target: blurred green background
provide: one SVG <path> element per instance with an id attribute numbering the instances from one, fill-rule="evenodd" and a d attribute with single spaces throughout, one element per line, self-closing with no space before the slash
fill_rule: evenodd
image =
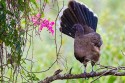
<path id="1" fill-rule="evenodd" d="M 101 48 L 101 55 L 99 63 L 102 65 L 111 66 L 116 66 L 114 67 L 120 66 L 124 66 L 125 64 L 125 57 L 122 53 L 122 52 L 125 53 L 125 0 L 76 0 L 85 4 L 95 12 L 93 13 L 96 13 L 98 17 L 98 21 L 97 32 L 102 36 L 103 44 Z M 40 34 L 40 38 L 36 33 L 33 37 L 33 42 L 32 42 L 30 50 L 28 54 L 28 59 L 32 59 L 33 57 L 33 62 L 32 71 L 40 71 L 48 69 L 51 65 L 56 59 L 56 52 L 55 39 L 54 41 L 55 36 L 53 36 L 46 30 L 48 29 L 44 29 Z M 71 38 L 63 34 L 62 37 L 62 46 L 59 55 L 58 63 L 55 63 L 48 71 L 40 73 L 35 73 L 37 77 L 41 80 L 48 76 L 51 76 L 57 69 L 61 69 L 63 70 L 62 74 L 65 73 L 69 73 L 67 72 L 71 69 L 69 68 L 73 68 L 72 71 L 73 74 L 77 74 L 82 73 L 84 69 L 83 65 L 76 60 L 74 56 L 74 52 L 73 45 L 74 40 Z M 51 3 L 47 4 L 44 15 L 46 18 L 50 18 L 50 20 L 55 20 L 56 17 L 58 13 L 57 2 L 53 3 L 55 4 Z M 93 83 L 125 83 L 125 77 L 121 76 L 117 77 L 111 76 L 105 76 L 107 77 L 102 77 Z M 53 83 L 89 83 L 96 78 L 91 78 L 87 80 L 82 79 L 62 80 L 60 80 L 52 82 Z M 60 28 L 59 23 L 59 18 L 57 21 L 57 27 L 56 25 L 57 30 L 56 31 L 57 35 L 56 42 L 57 40 L 58 49 L 59 49 L 61 38 L 60 36 L 61 34 L 58 29 Z M 26 64 L 22 65 L 28 70 L 32 69 L 31 68 L 31 62 L 27 60 L 26 63 Z M 89 72 L 91 71 L 91 67 L 90 62 L 87 67 L 87 72 Z M 63 2 L 62 3 L 63 0 L 58 0 L 60 9 L 61 9 Z M 69 0 L 64 0 L 65 3 L 65 7 L 67 7 L 67 4 Z M 94 69 L 95 70 L 99 68 L 99 66 L 95 66 Z M 27 50 L 30 45 L 30 43 L 27 44 Z M 27 53 L 23 54 L 26 55 L 26 54 Z M 33 53 L 32 51 L 33 49 Z"/>

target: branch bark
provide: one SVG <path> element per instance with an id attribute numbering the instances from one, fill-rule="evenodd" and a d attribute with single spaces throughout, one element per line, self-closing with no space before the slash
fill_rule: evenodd
<path id="1" fill-rule="evenodd" d="M 39 83 L 49 83 L 56 80 L 60 80 L 73 79 L 85 78 L 96 77 L 98 77 L 94 80 L 92 81 L 94 81 L 98 79 L 103 76 L 110 76 L 108 75 L 117 76 L 125 76 L 125 71 L 123 72 L 119 72 L 119 70 L 125 70 L 125 67 L 120 67 L 114 68 L 114 67 L 111 69 L 109 69 L 98 72 L 96 72 L 93 74 L 87 73 L 86 75 L 82 73 L 83 74 L 59 74 L 63 71 L 61 70 L 60 69 L 55 72 L 54 75 L 51 76 L 46 78 L 45 79 L 40 81 Z"/>

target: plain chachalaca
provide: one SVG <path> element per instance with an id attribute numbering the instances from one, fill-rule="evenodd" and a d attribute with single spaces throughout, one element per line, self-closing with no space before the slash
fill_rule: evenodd
<path id="1" fill-rule="evenodd" d="M 86 70 L 87 62 L 91 61 L 92 69 L 92 73 L 93 71 L 93 67 L 98 60 L 99 60 L 100 54 L 100 48 L 102 44 L 102 41 L 100 35 L 97 33 L 96 32 L 97 24 L 98 20 L 97 16 L 94 15 L 92 11 L 83 4 L 81 4 L 73 0 L 69 2 L 68 7 L 68 8 L 63 11 L 63 15 L 61 17 L 61 21 L 60 25 L 61 25 L 60 31 L 65 34 L 73 38 L 74 38 L 74 54 L 77 60 L 78 60 L 82 63 L 84 64 L 85 70 L 84 68 L 84 73 L 86 73 Z"/>

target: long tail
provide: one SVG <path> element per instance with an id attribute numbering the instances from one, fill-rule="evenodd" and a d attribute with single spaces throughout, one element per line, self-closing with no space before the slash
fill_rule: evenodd
<path id="1" fill-rule="evenodd" d="M 77 32 L 73 29 L 72 28 L 74 24 L 81 24 L 83 26 L 88 25 L 86 26 L 91 27 L 95 32 L 96 30 L 98 20 L 96 16 L 94 15 L 92 11 L 89 10 L 86 6 L 75 1 L 70 1 L 68 5 L 68 8 L 63 11 L 63 15 L 61 17 L 61 21 L 60 25 L 61 25 L 60 31 L 65 34 L 74 38 L 75 36 L 75 32 Z"/>

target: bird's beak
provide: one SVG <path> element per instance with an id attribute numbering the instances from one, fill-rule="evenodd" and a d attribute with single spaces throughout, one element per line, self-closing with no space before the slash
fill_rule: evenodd
<path id="1" fill-rule="evenodd" d="M 94 50 L 98 53 L 100 53 L 100 48 L 96 46 L 94 46 Z"/>

